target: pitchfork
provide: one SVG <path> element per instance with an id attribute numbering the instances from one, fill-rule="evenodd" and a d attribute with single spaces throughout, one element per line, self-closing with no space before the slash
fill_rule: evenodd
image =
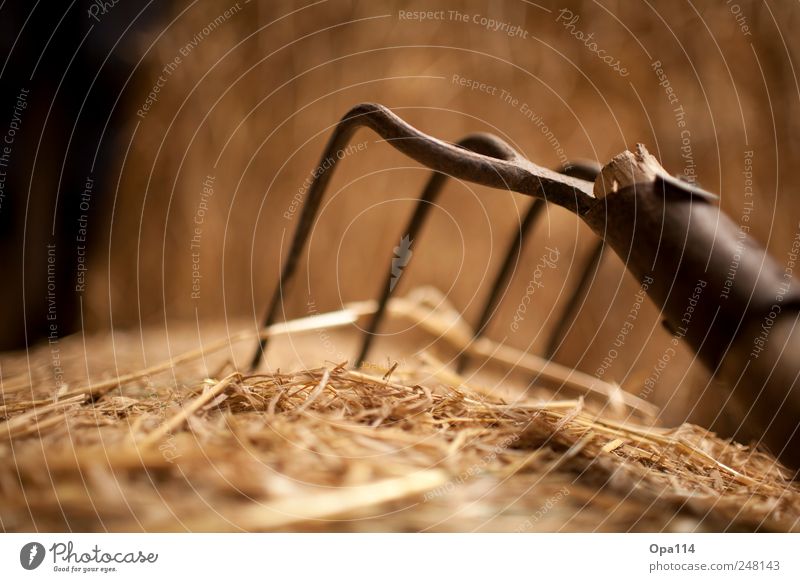
<path id="1" fill-rule="evenodd" d="M 567 165 L 557 172 L 532 164 L 496 135 L 473 133 L 454 145 L 419 132 L 382 105 L 366 103 L 352 108 L 337 125 L 321 157 L 334 163 L 322 164 L 310 186 L 294 238 L 263 322 L 265 329 L 275 322 L 284 292 L 289 288 L 338 159 L 335 153 L 345 148 L 357 129 L 366 125 L 394 147 L 433 171 L 405 231 L 411 240 L 416 238 L 449 176 L 534 198 L 511 242 L 473 332 L 476 339 L 485 331 L 527 237 L 547 201 L 567 209 L 583 220 L 599 236 L 556 328 L 550 336 L 545 356 L 551 358 L 587 289 L 608 244 L 637 278 L 650 281 L 646 291 L 662 312 L 666 329 L 679 334 L 715 376 L 723 381 L 748 412 L 748 422 L 764 436 L 759 440 L 790 466 L 800 468 L 800 331 L 797 327 L 800 299 L 791 271 L 782 267 L 714 204 L 717 196 L 669 175 L 642 145 L 618 155 L 603 168 L 589 163 Z M 386 275 L 382 294 L 355 361 L 357 366 L 363 362 L 380 327 L 393 290 L 391 267 Z M 253 358 L 252 369 L 258 367 L 268 344 L 264 335 Z M 693 302 L 692 318 L 687 324 L 685 314 L 690 298 Z M 458 365 L 467 365 L 463 356 Z"/>

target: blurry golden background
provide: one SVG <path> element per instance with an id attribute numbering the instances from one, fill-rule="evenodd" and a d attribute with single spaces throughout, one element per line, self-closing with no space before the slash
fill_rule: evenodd
<path id="1" fill-rule="evenodd" d="M 91 225 L 93 236 L 104 239 L 91 259 L 83 307 L 86 329 L 134 328 L 196 318 L 199 326 L 225 319 L 233 329 L 254 328 L 265 309 L 299 214 L 284 216 L 315 165 L 336 121 L 353 105 L 366 101 L 380 102 L 423 131 L 451 142 L 474 130 L 497 133 L 541 166 L 558 167 L 561 156 L 608 161 L 612 156 L 641 141 L 674 173 L 692 172 L 705 188 L 721 194 L 721 205 L 738 221 L 744 204 L 746 152 L 752 151 L 755 193 L 752 233 L 783 262 L 797 230 L 798 82 L 796 74 L 798 9 L 790 2 L 563 1 L 309 2 L 207 1 L 175 5 L 164 18 L 137 33 L 139 63 L 120 100 L 127 119 L 113 176 L 113 216 Z M 376 297 L 408 216 L 429 173 L 364 129 L 353 140 L 366 145 L 339 164 L 294 290 L 284 307 L 286 318 L 308 314 L 310 297 L 317 312 L 338 308 L 343 302 Z M 529 202 L 523 196 L 452 182 L 421 237 L 413 243 L 413 258 L 399 282 L 399 295 L 421 285 L 435 285 L 473 324 L 506 246 Z M 526 247 L 488 335 L 539 354 L 595 239 L 593 235 L 565 210 L 551 209 Z M 603 363 L 639 288 L 617 257 L 608 255 L 556 360 L 594 374 Z M 718 419 L 720 394 L 685 349 L 667 367 L 651 400 L 666 407 L 670 421 L 690 419 L 725 430 L 729 416 Z M 649 303 L 605 377 L 638 394 L 670 340 Z M 546 245 L 559 251 L 557 267 L 548 270 L 518 333 L 508 327 Z M 444 10 L 443 17 L 418 20 L 406 12 Z M 625 76 L 599 58 L 595 48 L 619 61 Z M 486 91 L 463 86 L 458 78 L 486 84 Z M 385 356 L 379 342 L 374 359 Z M 157 101 L 147 98 L 158 87 Z"/>

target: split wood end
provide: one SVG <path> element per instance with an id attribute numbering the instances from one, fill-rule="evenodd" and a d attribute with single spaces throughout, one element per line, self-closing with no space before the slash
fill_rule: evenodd
<path id="1" fill-rule="evenodd" d="M 609 193 L 614 192 L 634 184 L 654 182 L 658 175 L 668 175 L 667 171 L 662 167 L 658 161 L 646 148 L 643 144 L 637 144 L 634 152 L 627 150 L 617 155 L 602 169 L 600 174 L 595 181 L 593 191 L 596 199 L 602 199 Z"/>

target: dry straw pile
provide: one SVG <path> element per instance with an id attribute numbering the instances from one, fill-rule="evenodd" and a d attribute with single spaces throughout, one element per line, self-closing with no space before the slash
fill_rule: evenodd
<path id="1" fill-rule="evenodd" d="M 598 380 L 484 340 L 465 348 L 475 365 L 538 376 L 534 390 L 487 389 L 479 377 L 461 378 L 426 350 L 409 364 L 351 370 L 343 363 L 247 375 L 234 369 L 251 351 L 254 333 L 240 333 L 175 356 L 176 336 L 192 337 L 185 327 L 172 335 L 165 350 L 156 331 L 137 336 L 71 337 L 57 346 L 64 382 L 56 391 L 52 372 L 53 346 L 2 358 L 2 401 L 0 407 L 0 526 L 3 530 L 144 531 L 179 530 L 424 531 L 615 531 L 800 530 L 800 490 L 769 455 L 721 439 L 697 426 L 661 427 L 651 405 Z M 299 347 L 305 334 L 332 333 L 374 310 L 374 303 L 364 302 L 334 313 L 277 325 L 270 329 L 275 350 Z M 391 302 L 393 319 L 409 319 L 451 347 L 466 347 L 464 329 L 448 314 L 412 297 Z M 158 355 L 162 363 L 148 365 Z"/>

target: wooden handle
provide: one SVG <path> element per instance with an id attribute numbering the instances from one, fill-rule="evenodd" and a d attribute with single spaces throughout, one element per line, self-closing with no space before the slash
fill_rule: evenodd
<path id="1" fill-rule="evenodd" d="M 797 282 L 761 246 L 711 202 L 714 196 L 657 172 L 651 172 L 649 180 L 621 187 L 620 174 L 606 171 L 602 175 L 610 184 L 599 204 L 584 216 L 585 220 L 615 251 L 634 275 L 649 282 L 648 295 L 663 310 L 665 326 L 688 343 L 710 370 L 729 387 L 741 408 L 748 412 L 744 427 L 783 461 L 796 469 L 800 468 L 800 390 L 797 379 L 800 372 L 800 331 L 797 324 L 800 302 Z M 769 325 L 770 331 L 759 340 L 763 325 Z M 630 176 L 643 176 L 643 172 L 633 171 Z"/>

